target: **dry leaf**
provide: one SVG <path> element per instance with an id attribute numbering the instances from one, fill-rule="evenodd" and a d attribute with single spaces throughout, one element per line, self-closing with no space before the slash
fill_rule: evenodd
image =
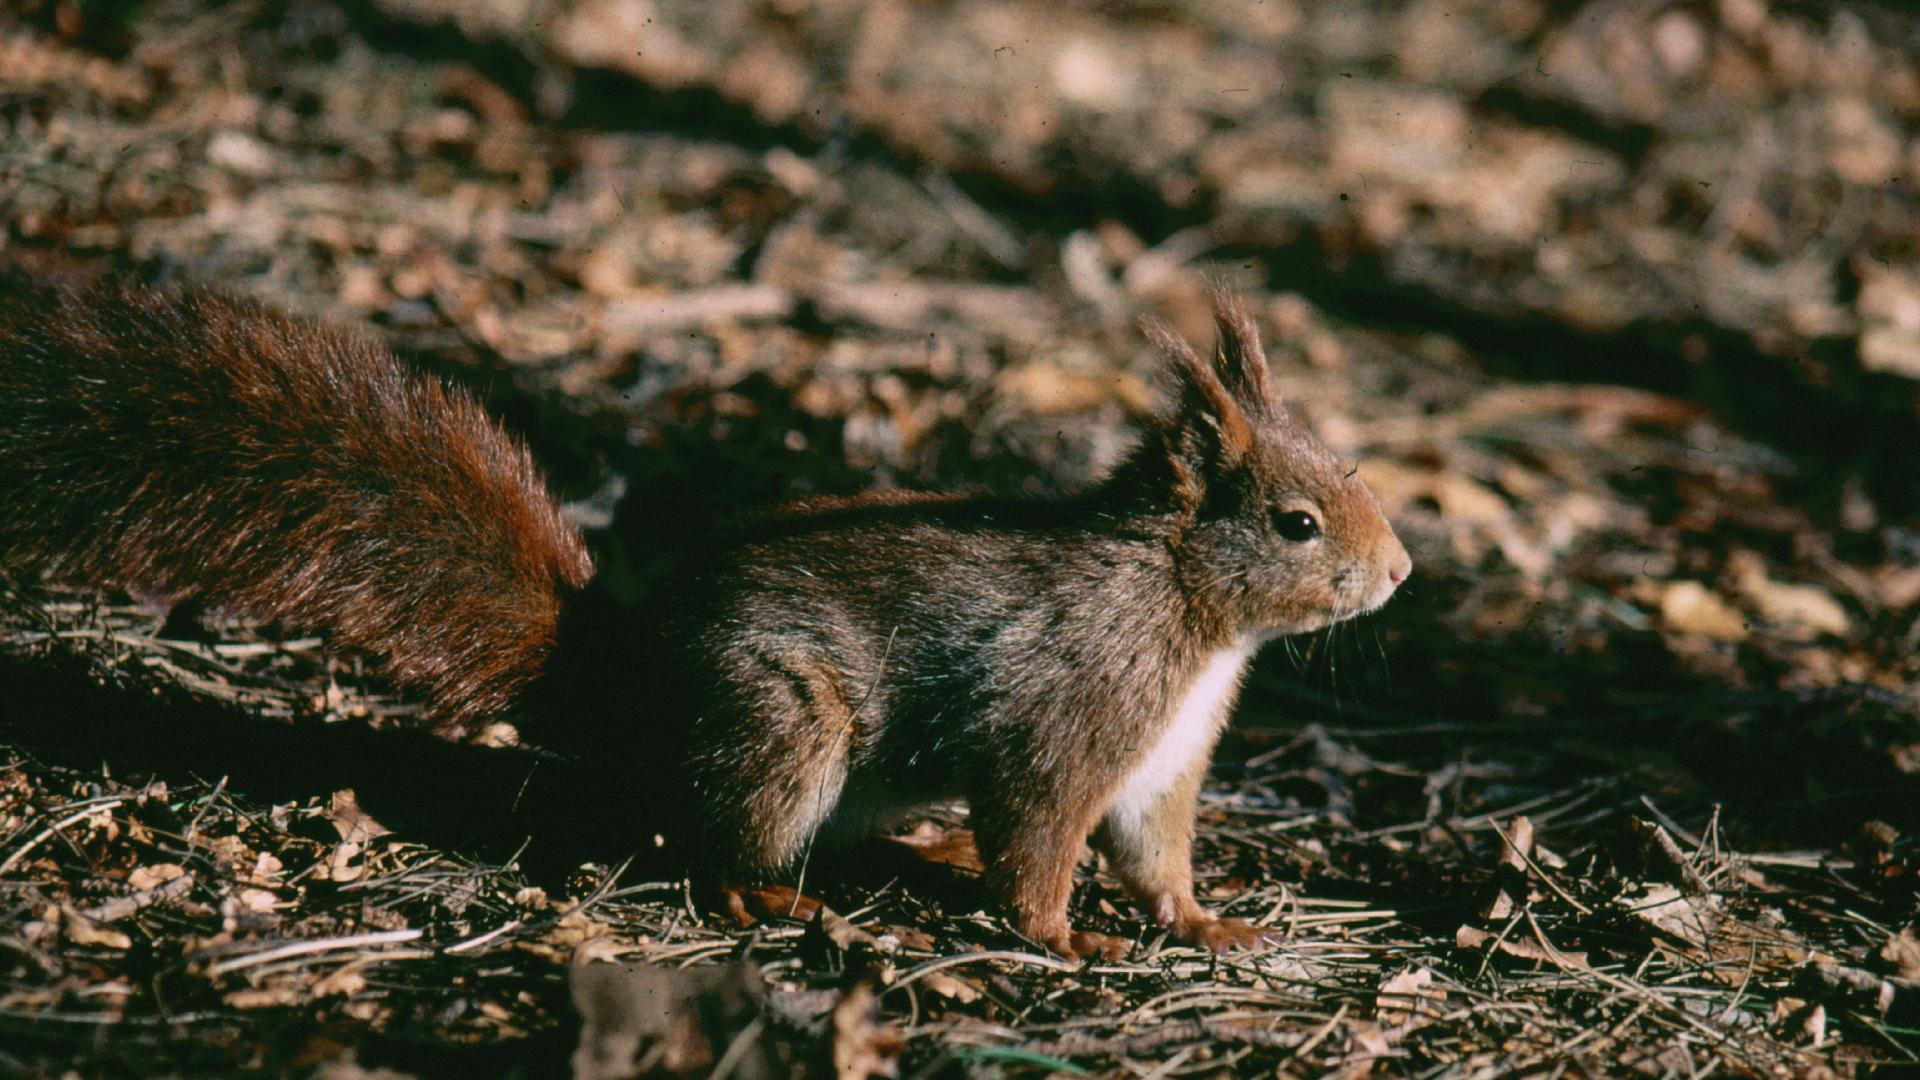
<path id="1" fill-rule="evenodd" d="M 898 941 L 900 949 L 919 952 L 934 952 L 936 947 L 936 940 L 925 931 L 910 927 L 890 926 L 883 929 L 883 936 L 890 937 Z"/>
<path id="2" fill-rule="evenodd" d="M 739 1038 L 752 1039 L 766 986 L 757 968 L 745 962 L 719 968 L 676 969 L 643 964 L 573 963 L 569 977 L 572 999 L 582 1019 L 579 1042 L 571 1061 L 575 1080 L 623 1080 L 636 1076 L 705 1076 Z M 735 1077 L 773 1076 L 765 1050 L 748 1042 L 735 1066 Z"/>
<path id="3" fill-rule="evenodd" d="M 1386 979 L 1380 984 L 1376 999 L 1376 1020 L 1396 1036 L 1434 1021 L 1439 1011 L 1437 1004 L 1445 995 L 1431 990 L 1433 978 L 1431 970 L 1423 965 L 1402 971 Z"/>
<path id="4" fill-rule="evenodd" d="M 758 886 L 728 888 L 725 893 L 726 910 L 739 926 L 747 927 L 766 919 L 789 918 L 812 920 L 824 906 L 819 899 L 799 893 L 793 886 L 782 885 Z"/>
<path id="5" fill-rule="evenodd" d="M 1750 630 L 1738 612 L 1724 600 L 1697 581 L 1675 581 L 1667 585 L 1660 600 L 1660 613 L 1667 627 L 1682 633 L 1694 634 L 1725 641 L 1743 641 L 1749 636 Z"/>
<path id="6" fill-rule="evenodd" d="M 958 827 L 948 828 L 931 821 L 925 821 L 907 834 L 891 839 L 910 848 L 923 860 L 975 873 L 984 872 L 984 865 L 970 830 Z"/>
<path id="7" fill-rule="evenodd" d="M 970 1003 L 979 999 L 984 991 L 974 983 L 942 971 L 934 971 L 929 973 L 920 980 L 920 985 L 932 993 L 963 1003 Z"/>
<path id="8" fill-rule="evenodd" d="M 904 1045 L 904 1037 L 898 1027 L 878 1017 L 878 997 L 871 982 L 861 982 L 848 991 L 831 1013 L 832 1060 L 837 1080 L 865 1080 L 870 1077 L 892 1077 L 897 1075 L 898 1059 Z"/>
<path id="9" fill-rule="evenodd" d="M 363 973 L 368 965 L 363 962 L 354 962 L 342 966 L 316 980 L 309 989 L 312 998 L 339 997 L 351 997 L 365 988 L 366 980 Z"/>
<path id="10" fill-rule="evenodd" d="M 1742 551 L 1729 556 L 1728 564 L 1740 592 L 1774 634 L 1790 640 L 1812 640 L 1823 635 L 1844 636 L 1850 632 L 1851 622 L 1844 608 L 1827 591 L 1812 585 L 1782 583 L 1769 578 L 1758 555 Z"/>
<path id="11" fill-rule="evenodd" d="M 1666 883 L 1655 883 L 1646 886 L 1645 892 L 1637 896 L 1622 896 L 1616 902 L 1619 907 L 1671 937 L 1694 948 L 1703 950 L 1707 948 L 1712 930 L 1720 923 L 1722 917 L 1705 902 L 1696 903 L 1679 889 Z"/>
<path id="12" fill-rule="evenodd" d="M 1534 828 L 1529 818 L 1523 815 L 1514 818 L 1503 836 L 1503 847 L 1499 864 L 1505 881 L 1481 912 L 1483 918 L 1493 921 L 1505 920 L 1512 912 L 1516 901 L 1513 893 L 1518 893 L 1524 898 L 1528 861 L 1534 845 Z"/>
<path id="13" fill-rule="evenodd" d="M 1493 945 L 1499 952 L 1515 957 L 1559 967 L 1583 968 L 1588 966 L 1587 954 L 1582 951 L 1550 950 L 1536 940 L 1529 938 L 1517 938 L 1511 935 L 1501 938 L 1480 929 L 1464 924 L 1456 930 L 1456 945 L 1463 948 L 1475 949 Z"/>
<path id="14" fill-rule="evenodd" d="M 1112 377 L 1101 377 L 1040 362 L 1033 362 L 1005 369 L 995 381 L 995 394 L 1022 412 L 1046 416 L 1086 411 L 1125 396 Z"/>
<path id="15" fill-rule="evenodd" d="M 1905 927 L 1890 937 L 1878 954 L 1899 977 L 1920 982 L 1920 940 L 1916 938 L 1912 927 Z"/>
<path id="16" fill-rule="evenodd" d="M 156 863 L 137 867 L 128 874 L 127 884 L 136 891 L 144 892 L 181 877 L 186 873 L 184 867 L 176 863 Z"/>
<path id="17" fill-rule="evenodd" d="M 569 949 L 578 947 L 586 942 L 610 933 L 610 929 L 607 925 L 592 918 L 589 912 L 576 907 L 565 913 L 543 939 L 545 944 Z"/>
<path id="18" fill-rule="evenodd" d="M 355 881 L 365 873 L 365 867 L 359 862 L 363 849 L 359 842 L 347 841 L 336 845 L 330 853 L 324 871 L 315 875 L 322 879 L 342 883 Z"/>
<path id="19" fill-rule="evenodd" d="M 875 936 L 860 928 L 847 919 L 823 905 L 818 910 L 813 923 L 835 947 L 843 951 L 850 951 L 858 947 L 881 951 L 880 942 Z"/>
<path id="20" fill-rule="evenodd" d="M 64 935 L 70 942 L 82 946 L 97 946 L 119 950 L 129 949 L 132 944 L 131 939 L 123 932 L 99 925 L 72 908 L 64 907 L 60 911 L 61 924 Z"/>
<path id="21" fill-rule="evenodd" d="M 358 804 L 357 796 L 353 789 L 339 789 L 332 794 L 325 816 L 334 825 L 342 840 L 363 842 L 392 832 L 363 811 Z"/>
<path id="22" fill-rule="evenodd" d="M 293 1006 L 301 1003 L 302 997 L 299 988 L 291 984 L 276 984 L 271 986 L 243 988 L 224 995 L 223 1000 L 230 1007 L 241 1010 Z"/>
<path id="23" fill-rule="evenodd" d="M 1362 1020 L 1353 1022 L 1350 1029 L 1350 1043 L 1348 1052 L 1342 1062 L 1346 1070 L 1342 1075 L 1366 1075 L 1378 1060 L 1392 1053 L 1392 1039 L 1376 1024 Z"/>

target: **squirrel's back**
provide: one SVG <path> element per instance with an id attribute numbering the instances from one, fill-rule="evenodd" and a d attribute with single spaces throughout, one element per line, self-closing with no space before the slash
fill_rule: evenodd
<path id="1" fill-rule="evenodd" d="M 585 584 L 592 566 L 577 532 L 563 520 L 528 457 L 467 395 L 407 369 L 377 345 L 246 303 L 198 291 L 162 292 L 117 285 L 74 287 L 7 281 L 0 300 L 0 568 L 82 585 L 112 585 L 170 600 L 194 599 L 214 609 L 330 630 L 336 643 L 382 655 L 395 681 L 423 689 L 436 715 L 453 728 L 502 709 L 546 663 L 564 593 Z"/>

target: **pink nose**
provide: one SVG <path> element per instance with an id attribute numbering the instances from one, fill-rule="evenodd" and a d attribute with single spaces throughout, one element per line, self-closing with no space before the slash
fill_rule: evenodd
<path id="1" fill-rule="evenodd" d="M 1396 559 L 1388 568 L 1387 572 L 1391 582 L 1396 587 L 1405 581 L 1410 574 L 1412 567 L 1410 557 L 1402 551 Z"/>

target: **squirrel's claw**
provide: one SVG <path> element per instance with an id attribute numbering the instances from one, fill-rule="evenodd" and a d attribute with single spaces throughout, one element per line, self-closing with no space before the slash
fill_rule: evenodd
<path id="1" fill-rule="evenodd" d="M 1255 926 L 1238 918 L 1210 918 L 1186 922 L 1174 927 L 1174 938 L 1184 944 L 1207 949 L 1216 954 L 1239 950 L 1254 950 L 1278 944 L 1282 939 L 1282 932 L 1273 928 Z"/>
<path id="2" fill-rule="evenodd" d="M 1043 938 L 1042 942 L 1048 950 L 1067 960 L 1088 960 L 1115 961 L 1120 959 L 1130 951 L 1133 943 L 1130 939 L 1095 932 L 1063 930 Z"/>

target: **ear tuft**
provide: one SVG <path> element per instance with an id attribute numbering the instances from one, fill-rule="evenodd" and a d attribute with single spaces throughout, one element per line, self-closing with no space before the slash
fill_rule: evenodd
<path id="1" fill-rule="evenodd" d="M 1251 450 L 1253 442 L 1252 431 L 1243 409 L 1214 366 L 1203 358 L 1182 338 L 1158 320 L 1147 318 L 1140 323 L 1143 333 L 1165 353 L 1181 377 L 1182 386 L 1181 421 L 1186 422 L 1197 419 L 1216 431 L 1222 456 L 1231 461 Z"/>
<path id="2" fill-rule="evenodd" d="M 1270 417 L 1280 413 L 1280 399 L 1271 381 L 1270 370 L 1262 346 L 1258 328 L 1241 298 L 1222 283 L 1213 282 L 1209 290 L 1218 337 L 1218 366 L 1224 383 L 1243 406 L 1259 415 Z"/>

